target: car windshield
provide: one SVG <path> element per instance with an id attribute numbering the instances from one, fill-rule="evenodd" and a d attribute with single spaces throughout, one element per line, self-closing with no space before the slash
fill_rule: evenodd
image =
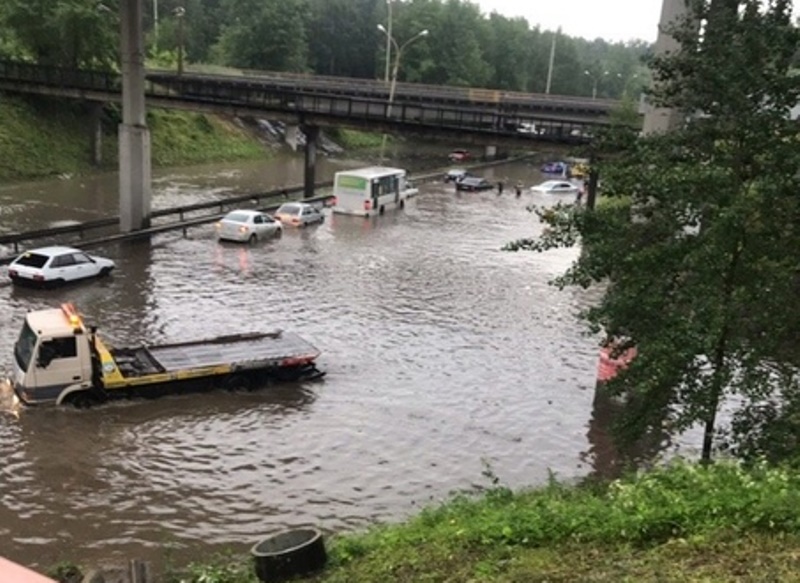
<path id="1" fill-rule="evenodd" d="M 278 210 L 276 214 L 295 215 L 300 214 L 301 208 L 299 205 L 282 205 Z"/>
<path id="2" fill-rule="evenodd" d="M 37 337 L 33 331 L 26 320 L 14 348 L 14 353 L 16 361 L 22 371 L 27 371 L 36 345 Z"/>
<path id="3" fill-rule="evenodd" d="M 250 215 L 246 213 L 237 212 L 233 212 L 228 214 L 225 218 L 225 220 L 241 223 L 245 223 L 249 222 Z"/>
<path id="4" fill-rule="evenodd" d="M 42 268 L 46 264 L 49 259 L 49 256 L 36 253 L 29 252 L 22 255 L 15 260 L 14 263 L 25 266 L 37 268 Z"/>

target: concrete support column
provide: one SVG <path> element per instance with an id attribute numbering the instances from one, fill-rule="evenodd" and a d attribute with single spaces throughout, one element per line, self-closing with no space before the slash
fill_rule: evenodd
<path id="1" fill-rule="evenodd" d="M 484 154 L 485 158 L 490 160 L 495 158 L 497 154 L 497 147 L 494 145 L 487 145 L 485 148 L 485 152 Z"/>
<path id="2" fill-rule="evenodd" d="M 102 122 L 103 102 L 89 101 L 90 111 L 90 142 L 91 164 L 98 167 L 102 162 L 102 139 L 103 135 L 102 128 Z"/>
<path id="3" fill-rule="evenodd" d="M 318 126 L 304 126 L 303 128 L 306 138 L 304 176 L 304 197 L 309 198 L 314 196 L 316 156 L 320 130 Z"/>
<path id="4" fill-rule="evenodd" d="M 146 114 L 144 88 L 145 78 L 144 58 L 145 52 L 142 26 L 143 0 L 126 0 L 120 3 L 122 95 L 122 122 L 119 127 L 120 189 L 120 232 L 130 232 L 150 227 L 151 203 L 151 167 L 149 130 L 146 125 Z"/>
<path id="5" fill-rule="evenodd" d="M 663 31 L 664 27 L 674 22 L 678 18 L 688 14 L 687 0 L 662 0 L 662 9 L 659 24 L 659 31 L 654 49 L 655 55 L 661 55 L 679 50 L 681 45 L 671 36 Z M 645 114 L 643 124 L 643 135 L 669 131 L 679 126 L 681 122 L 681 112 L 666 108 L 658 108 L 648 104 L 645 108 Z"/>

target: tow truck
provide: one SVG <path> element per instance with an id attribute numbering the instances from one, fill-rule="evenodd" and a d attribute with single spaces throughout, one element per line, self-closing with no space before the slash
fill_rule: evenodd
<path id="1" fill-rule="evenodd" d="M 28 312 L 14 348 L 14 373 L 10 381 L 18 398 L 26 405 L 49 404 L 70 404 L 81 409 L 116 398 L 154 397 L 164 394 L 213 389 L 248 390 L 277 381 L 294 381 L 318 379 L 325 375 L 314 363 L 321 352 L 298 335 L 283 331 L 245 333 L 167 344 L 115 348 L 101 340 L 95 326 L 87 326 L 72 302 L 57 307 Z"/>

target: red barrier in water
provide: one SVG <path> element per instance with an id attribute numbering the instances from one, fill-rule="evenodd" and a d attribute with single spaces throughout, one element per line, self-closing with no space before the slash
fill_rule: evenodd
<path id="1" fill-rule="evenodd" d="M 599 359 L 597 377 L 597 383 L 603 383 L 613 379 L 622 370 L 628 366 L 631 361 L 636 355 L 636 348 L 634 347 L 627 349 L 614 358 L 612 355 L 615 348 L 613 345 L 608 345 L 601 348 Z"/>

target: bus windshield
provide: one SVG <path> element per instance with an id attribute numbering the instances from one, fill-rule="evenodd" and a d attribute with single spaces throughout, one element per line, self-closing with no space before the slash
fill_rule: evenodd
<path id="1" fill-rule="evenodd" d="M 14 349 L 14 353 L 17 364 L 22 371 L 27 371 L 36 346 L 37 338 L 36 334 L 29 326 L 27 321 L 25 321 Z"/>

